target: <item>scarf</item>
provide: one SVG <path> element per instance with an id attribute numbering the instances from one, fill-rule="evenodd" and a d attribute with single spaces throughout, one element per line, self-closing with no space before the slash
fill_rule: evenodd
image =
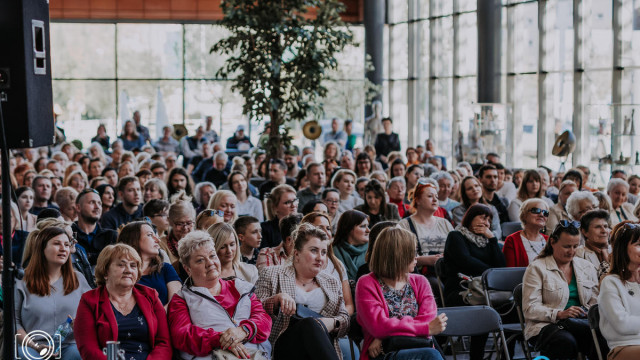
<path id="1" fill-rule="evenodd" d="M 368 248 L 368 243 L 358 246 L 357 247 L 345 242 L 345 243 L 335 247 L 334 250 L 338 256 L 342 259 L 347 271 L 348 278 L 351 280 L 355 280 L 357 276 L 358 267 L 365 264 L 365 254 Z"/>
<path id="2" fill-rule="evenodd" d="M 179 241 L 175 236 L 172 231 L 170 231 L 167 237 L 167 244 L 169 249 L 174 256 L 179 257 L 177 247 Z"/>
<path id="3" fill-rule="evenodd" d="M 488 243 L 489 240 L 484 236 L 475 234 L 465 227 L 461 225 L 458 225 L 454 230 L 458 231 L 466 238 L 472 243 L 480 248 L 485 248 Z"/>

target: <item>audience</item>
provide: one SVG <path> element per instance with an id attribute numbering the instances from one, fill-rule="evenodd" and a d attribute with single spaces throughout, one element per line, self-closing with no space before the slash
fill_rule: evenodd
<path id="1" fill-rule="evenodd" d="M 525 201 L 520 208 L 520 221 L 524 229 L 516 232 L 507 237 L 502 250 L 504 255 L 507 267 L 526 267 L 537 258 L 545 246 L 548 236 L 541 233 L 548 221 L 549 213 L 546 202 L 538 198 L 533 198 Z"/>

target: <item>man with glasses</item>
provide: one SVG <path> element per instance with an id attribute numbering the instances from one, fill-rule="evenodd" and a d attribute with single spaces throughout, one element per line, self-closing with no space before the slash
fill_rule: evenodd
<path id="1" fill-rule="evenodd" d="M 155 162 L 151 165 L 150 170 L 152 173 L 152 177 L 155 178 L 165 181 L 165 176 L 167 171 L 167 167 L 162 162 L 156 161 L 158 162 Z"/>
<path id="2" fill-rule="evenodd" d="M 506 199 L 499 197 L 496 193 L 498 185 L 498 171 L 496 167 L 490 163 L 481 167 L 478 172 L 478 177 L 483 188 L 483 197 L 487 202 L 495 207 L 499 215 L 501 224 L 509 221 L 509 217 L 507 208 L 509 203 Z"/>
<path id="3" fill-rule="evenodd" d="M 324 167 L 320 163 L 313 162 L 308 165 L 306 169 L 306 177 L 309 182 L 309 186 L 306 188 L 297 192 L 297 198 L 299 199 L 299 203 L 298 207 L 301 209 L 304 208 L 305 204 L 313 200 L 320 200 L 325 187 L 326 179 Z"/>
<path id="4" fill-rule="evenodd" d="M 115 243 L 117 238 L 117 232 L 113 230 L 102 228 L 98 222 L 102 214 L 102 202 L 100 196 L 96 190 L 92 189 L 87 189 L 80 192 L 76 198 L 76 210 L 78 214 L 78 220 L 72 224 L 72 230 L 78 243 L 86 251 L 89 262 L 92 266 L 96 265 L 97 258 L 101 250 L 108 245 Z"/>
<path id="5" fill-rule="evenodd" d="M 118 198 L 123 201 L 103 215 L 100 221 L 102 227 L 109 229 L 116 230 L 122 225 L 127 223 L 137 218 L 141 218 L 143 216 L 142 207 L 142 196 L 140 183 L 136 177 L 132 176 L 126 176 L 119 181 L 117 189 L 118 191 Z"/>

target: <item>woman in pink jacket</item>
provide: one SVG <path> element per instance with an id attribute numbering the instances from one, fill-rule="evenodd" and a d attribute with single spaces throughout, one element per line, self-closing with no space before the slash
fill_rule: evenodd
<path id="1" fill-rule="evenodd" d="M 387 228 L 381 232 L 376 241 L 369 261 L 371 273 L 359 279 L 356 289 L 356 301 L 357 321 L 362 326 L 365 338 L 361 354 L 361 360 L 401 359 L 442 360 L 442 356 L 427 339 L 442 332 L 446 327 L 447 318 L 445 314 L 437 315 L 436 303 L 427 279 L 421 275 L 411 273 L 416 265 L 416 238 L 411 232 L 397 228 Z M 400 336 L 425 339 L 424 343 L 415 345 L 411 348 L 394 346 L 392 340 L 398 340 Z"/>

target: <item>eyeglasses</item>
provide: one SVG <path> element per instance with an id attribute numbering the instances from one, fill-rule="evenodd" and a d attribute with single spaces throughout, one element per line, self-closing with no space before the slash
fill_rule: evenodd
<path id="1" fill-rule="evenodd" d="M 291 206 L 295 204 L 296 206 L 299 202 L 299 199 L 295 198 L 297 199 L 285 201 L 284 204 L 286 206 Z"/>
<path id="2" fill-rule="evenodd" d="M 544 210 L 536 207 L 529 209 L 529 212 L 536 215 L 541 214 L 545 217 L 549 217 L 549 212 L 548 210 Z"/>
<path id="3" fill-rule="evenodd" d="M 561 219 L 556 227 L 557 229 L 559 226 L 563 228 L 567 228 L 572 227 L 578 229 L 580 228 L 580 222 L 576 221 L 565 220 L 563 219 L 562 221 Z"/>
<path id="4" fill-rule="evenodd" d="M 187 221 L 185 222 L 178 222 L 174 223 L 174 226 L 178 228 L 190 227 L 193 226 L 194 222 L 192 221 Z"/>
<path id="5" fill-rule="evenodd" d="M 337 200 L 333 200 L 327 199 L 325 200 L 324 201 L 324 202 L 330 204 L 334 205 L 339 203 L 339 201 Z"/>
<path id="6" fill-rule="evenodd" d="M 207 216 L 214 217 L 212 216 L 224 217 L 224 211 L 221 210 L 208 209 L 203 211 L 203 213 Z"/>

